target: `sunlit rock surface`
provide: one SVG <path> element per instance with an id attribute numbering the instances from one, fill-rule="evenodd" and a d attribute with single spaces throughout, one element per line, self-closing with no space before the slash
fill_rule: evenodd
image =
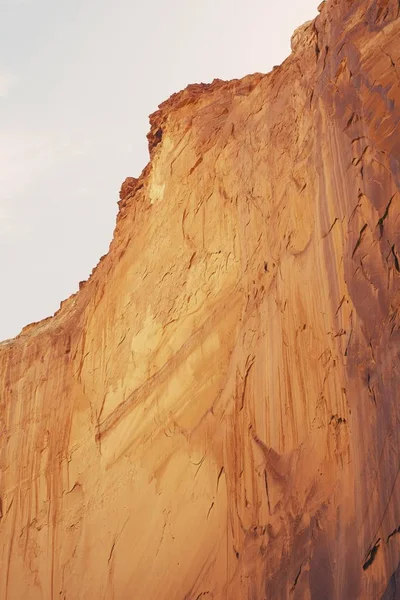
<path id="1" fill-rule="evenodd" d="M 128 178 L 121 188 L 120 210 L 111 249 L 76 295 L 65 302 L 53 318 L 26 328 L 17 339 L 0 344 L 1 436 L 0 598 L 9 600 L 70 599 L 200 600 L 361 599 L 398 598 L 400 549 L 400 362 L 400 10 L 397 0 L 331 0 L 321 5 L 319 18 L 298 29 L 292 39 L 293 54 L 269 75 L 254 74 L 239 81 L 194 85 L 166 101 L 152 117 L 149 143 L 152 160 L 139 179 Z"/>

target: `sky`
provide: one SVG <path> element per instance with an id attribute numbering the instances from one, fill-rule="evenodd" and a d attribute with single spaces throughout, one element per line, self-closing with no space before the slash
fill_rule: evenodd
<path id="1" fill-rule="evenodd" d="M 60 302 L 78 290 L 78 282 L 86 279 L 101 256 L 107 252 L 113 233 L 121 183 L 128 176 L 138 177 L 148 161 L 146 134 L 149 130 L 148 117 L 161 102 L 190 83 L 237 78 L 256 72 L 267 73 L 290 54 L 290 36 L 298 26 L 317 15 L 317 0 L 111 0 L 0 0 L 0 341 L 17 335 L 24 326 L 53 314 L 59 307 Z"/>

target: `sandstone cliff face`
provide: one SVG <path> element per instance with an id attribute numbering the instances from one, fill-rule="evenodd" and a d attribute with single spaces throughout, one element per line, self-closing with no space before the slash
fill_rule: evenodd
<path id="1" fill-rule="evenodd" d="M 320 7 L 320 17 L 297 30 L 292 40 L 293 54 L 269 75 L 253 75 L 237 81 L 190 86 L 164 103 L 151 118 L 150 163 L 139 179 L 129 178 L 122 186 L 119 216 L 110 250 L 77 294 L 65 302 L 54 318 L 26 328 L 18 338 L 0 345 L 1 432 L 0 597 L 6 599 L 91 598 L 153 600 L 268 599 L 371 599 L 396 597 L 396 572 L 400 559 L 399 395 L 400 377 L 400 9 L 397 0 L 331 0 Z"/>

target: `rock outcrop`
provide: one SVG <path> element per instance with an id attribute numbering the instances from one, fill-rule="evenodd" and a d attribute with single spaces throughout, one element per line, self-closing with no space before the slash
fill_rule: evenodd
<path id="1" fill-rule="evenodd" d="M 397 0 L 327 0 L 316 19 L 297 30 L 292 41 L 293 53 L 279 68 L 236 81 L 191 86 L 164 102 L 152 117 L 149 138 L 151 161 L 139 179 L 130 178 L 122 185 L 119 216 L 110 250 L 75 296 L 64 302 L 55 317 L 26 328 L 16 339 L 0 344 L 1 599 L 95 598 L 149 600 L 378 599 L 399 598 L 400 524 L 400 8 Z"/>

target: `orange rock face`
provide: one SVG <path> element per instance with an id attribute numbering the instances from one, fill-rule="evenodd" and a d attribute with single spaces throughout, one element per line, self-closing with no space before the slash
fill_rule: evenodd
<path id="1" fill-rule="evenodd" d="M 0 597 L 8 600 L 56 598 L 162 600 L 395 599 L 400 550 L 400 328 L 400 10 L 397 0 L 330 0 L 321 6 L 319 17 L 294 32 L 291 56 L 270 74 L 248 76 L 242 80 L 190 86 L 164 103 L 152 117 L 149 143 L 152 160 L 139 179 L 129 178 L 122 186 L 119 216 L 110 250 L 75 296 L 66 301 L 54 317 L 25 329 L 19 337 L 0 345 L 1 439 Z"/>

